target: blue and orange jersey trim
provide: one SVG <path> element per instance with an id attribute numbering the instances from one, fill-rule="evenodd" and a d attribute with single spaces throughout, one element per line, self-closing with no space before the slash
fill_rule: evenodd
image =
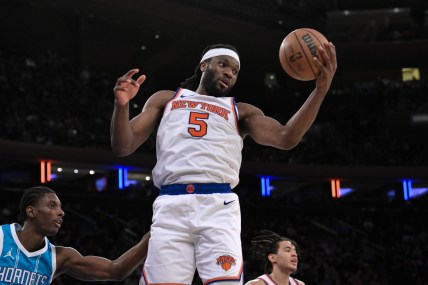
<path id="1" fill-rule="evenodd" d="M 171 99 L 167 101 L 164 107 L 163 115 L 164 113 L 165 115 L 165 113 L 167 109 L 168 108 L 166 108 L 169 103 L 178 97 L 182 90 L 182 88 L 180 87 L 178 87 L 175 94 L 174 95 Z"/>
<path id="2" fill-rule="evenodd" d="M 235 123 L 238 134 L 241 135 L 241 134 L 239 127 L 239 123 L 238 125 L 239 120 L 237 112 L 237 108 L 236 104 L 235 97 L 230 97 L 231 99 L 231 104 L 233 111 L 233 112 L 235 119 Z"/>

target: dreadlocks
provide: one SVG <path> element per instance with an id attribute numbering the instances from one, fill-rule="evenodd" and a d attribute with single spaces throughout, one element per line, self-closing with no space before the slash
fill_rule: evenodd
<path id="1" fill-rule="evenodd" d="M 200 62 L 195 69 L 195 71 L 194 75 L 186 79 L 185 80 L 185 81 L 180 84 L 180 87 L 194 91 L 198 88 L 202 74 L 201 70 L 200 69 Z M 203 52 L 202 51 L 202 56 L 208 51 L 212 49 L 219 48 L 226 48 L 234 51 L 238 54 L 237 49 L 233 46 L 225 44 L 214 44 L 216 45 L 211 45 L 205 48 Z M 212 59 L 207 59 L 203 62 L 208 62 Z"/>
<path id="2" fill-rule="evenodd" d="M 251 250 L 255 258 L 264 260 L 265 264 L 265 273 L 267 274 L 271 273 L 272 269 L 272 265 L 268 258 L 269 254 L 277 254 L 278 252 L 280 242 L 284 241 L 288 241 L 292 243 L 296 249 L 297 255 L 300 256 L 300 250 L 296 242 L 288 238 L 279 235 L 271 231 L 267 230 L 263 230 L 258 233 L 259 234 L 250 241 L 252 245 Z"/>

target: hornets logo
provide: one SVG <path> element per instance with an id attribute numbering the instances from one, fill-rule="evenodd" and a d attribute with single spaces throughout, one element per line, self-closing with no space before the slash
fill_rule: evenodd
<path id="1" fill-rule="evenodd" d="M 223 255 L 219 257 L 218 257 L 216 261 L 216 264 L 221 266 L 225 271 L 228 271 L 231 267 L 236 265 L 236 261 L 235 258 L 229 255 Z"/>

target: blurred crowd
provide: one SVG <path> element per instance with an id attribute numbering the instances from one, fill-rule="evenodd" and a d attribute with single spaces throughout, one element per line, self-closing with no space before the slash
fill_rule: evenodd
<path id="1" fill-rule="evenodd" d="M 259 230 L 269 229 L 297 241 L 303 251 L 296 277 L 309 284 L 320 285 L 392 285 L 409 283 L 417 285 L 428 284 L 428 230 L 424 217 L 428 208 L 409 203 L 366 205 L 366 200 L 353 203 L 331 200 L 308 204 L 298 204 L 284 197 L 268 198 L 258 196 L 258 189 L 241 189 L 240 196 L 242 212 L 242 238 L 245 262 L 244 276 L 246 281 L 261 275 L 264 269 L 263 261 L 256 260 L 251 256 L 250 240 Z M 244 142 L 243 161 L 282 163 L 301 165 L 426 166 L 428 162 L 428 150 L 426 146 L 428 135 L 428 80 L 423 77 L 408 81 L 379 76 L 368 80 L 349 81 L 345 84 L 333 84 L 316 121 L 300 144 L 291 151 L 282 151 L 258 145 L 248 137 Z M 38 144 L 110 150 L 109 128 L 114 96 L 112 90 L 118 75 L 79 64 L 50 50 L 38 57 L 0 49 L 0 102 L 2 109 L 0 120 L 0 139 Z M 71 189 L 55 189 L 63 203 L 66 214 L 65 221 L 57 236 L 50 238 L 57 245 L 73 246 L 85 255 L 99 255 L 114 259 L 139 240 L 150 229 L 152 204 L 157 194 L 156 190 L 148 188 L 120 191 L 90 192 L 73 184 Z M 239 0 L 223 2 L 254 6 L 259 15 L 260 9 L 275 10 L 280 14 L 285 10 L 296 19 L 316 17 L 328 11 L 351 9 L 359 10 L 361 1 L 328 1 L 302 0 L 295 2 L 276 0 L 264 1 Z M 311 90 L 287 88 L 260 91 L 278 100 L 285 99 L 287 104 L 274 104 L 265 100 L 266 106 L 259 106 L 268 114 L 284 124 L 300 106 Z M 427 37 L 426 30 L 405 30 L 410 34 L 400 33 L 400 27 L 379 26 L 385 23 L 367 22 L 368 35 L 356 30 L 349 35 L 362 34 L 361 41 L 390 40 Z M 15 222 L 18 215 L 18 205 L 22 189 L 7 189 L 0 185 L 0 224 Z M 143 85 L 139 95 L 131 103 L 131 116 L 137 115 L 155 86 Z M 155 155 L 155 138 L 153 136 L 136 151 Z M 137 284 L 141 273 L 138 269 L 124 282 L 96 282 L 95 284 Z M 75 280 L 71 277 L 61 276 L 52 284 L 61 285 L 94 284 Z M 401 2 L 384 0 L 373 3 L 373 8 L 382 8 Z M 211 1 L 211 7 L 223 8 L 221 2 Z M 314 8 L 301 16 L 301 10 L 309 6 Z M 286 97 L 272 93 L 286 92 Z M 196 274 L 194 284 L 201 284 Z M 200 3 L 197 1 L 180 1 L 184 3 Z"/>
<path id="2" fill-rule="evenodd" d="M 6 54 L 0 50 L 0 80 L 1 104 L 5 107 L 2 116 L 1 124 L 2 132 L 1 138 L 19 141 L 51 145 L 64 145 L 80 147 L 100 147 L 109 140 L 106 132 L 108 116 L 112 109 L 112 99 L 105 96 L 111 95 L 111 83 L 104 76 L 97 73 L 92 74 L 86 70 L 77 70 L 74 63 L 48 50 L 43 57 L 36 59 L 20 55 L 14 55 Z"/>
<path id="3" fill-rule="evenodd" d="M 407 283 L 422 285 L 428 283 L 428 247 L 426 243 L 428 232 L 424 218 L 427 210 L 414 205 L 405 204 L 392 206 L 383 204 L 373 205 L 350 203 L 338 201 L 308 205 L 291 203 L 287 200 L 264 198 L 240 194 L 242 213 L 242 237 L 244 256 L 244 279 L 248 281 L 262 274 L 264 269 L 263 260 L 255 260 L 251 253 L 250 240 L 259 230 L 268 229 L 297 241 L 303 251 L 295 277 L 314 285 L 337 285 L 341 284 L 360 285 L 391 285 Z M 49 238 L 57 245 L 73 246 L 85 255 L 99 255 L 114 259 L 139 240 L 145 232 L 149 230 L 151 219 L 151 205 L 157 193 L 149 196 L 126 192 L 85 194 L 82 188 L 77 196 L 74 187 L 70 192 L 65 189 L 56 189 L 66 212 L 64 223 L 57 236 Z M 0 202 L 0 224 L 15 222 L 18 214 L 18 205 L 21 192 L 3 192 Z M 75 280 L 70 277 L 63 275 L 52 284 L 71 285 L 93 284 Z M 140 274 L 140 268 L 123 282 L 98 282 L 94 284 L 136 284 Z M 196 274 L 194 284 L 201 284 Z"/>
<path id="4" fill-rule="evenodd" d="M 369 81 L 357 81 L 344 85 L 333 85 L 316 121 L 303 140 L 296 148 L 290 151 L 280 151 L 269 147 L 259 146 L 249 139 L 244 143 L 243 159 L 247 161 L 276 162 L 294 164 L 375 165 L 392 165 L 417 166 L 426 165 L 428 161 L 427 149 L 424 144 L 428 127 L 426 118 L 428 86 L 426 79 L 407 81 L 406 82 L 379 77 Z M 110 149 L 109 129 L 113 102 L 112 88 L 118 75 L 93 70 L 89 67 L 76 65 L 76 63 L 48 50 L 45 55 L 36 58 L 7 51 L 0 50 L 0 103 L 3 107 L 0 121 L 1 139 L 40 144 L 87 148 Z M 281 90 L 287 93 L 286 104 L 269 105 L 266 109 L 260 106 L 268 114 L 285 123 L 301 104 L 310 90 L 291 90 Z M 131 117 L 139 113 L 149 93 L 144 84 L 140 93 L 131 104 Z M 155 148 L 155 139 L 153 135 L 138 151 L 154 154 Z M 412 122 L 412 116 L 418 116 L 423 120 L 416 122 Z"/>
<path id="5" fill-rule="evenodd" d="M 220 0 L 214 1 L 178 0 L 182 5 L 189 5 L 220 14 L 268 27 L 283 29 L 288 32 L 292 28 L 297 28 L 303 25 L 317 28 L 324 32 L 328 31 L 328 38 L 334 42 L 340 41 L 345 42 L 376 42 L 383 41 L 387 42 L 396 41 L 424 39 L 428 38 L 428 19 L 426 15 L 428 9 L 428 5 L 422 1 L 409 1 L 405 3 L 399 0 L 392 1 L 388 0 L 375 1 L 370 3 L 362 1 L 348 0 L 344 1 L 330 0 L 321 1 L 315 0 L 299 0 L 295 1 L 275 0 L 258 1 L 254 0 Z M 338 16 L 343 15 L 342 20 L 337 22 Z M 398 12 L 403 14 L 397 17 Z M 177 0 L 169 0 L 176 3 Z M 366 13 L 363 11 L 371 11 Z"/>

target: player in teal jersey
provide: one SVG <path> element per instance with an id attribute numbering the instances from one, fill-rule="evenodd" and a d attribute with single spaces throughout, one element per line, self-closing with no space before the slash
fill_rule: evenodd
<path id="1" fill-rule="evenodd" d="M 140 242 L 127 251 L 114 261 L 98 256 L 83 256 L 75 249 L 70 247 L 56 246 L 50 243 L 47 236 L 55 236 L 62 224 L 64 216 L 60 200 L 52 189 L 41 186 L 27 189 L 22 197 L 20 207 L 20 219 L 24 222 L 22 227 L 17 223 L 0 226 L 0 284 L 22 284 L 43 285 L 51 283 L 53 279 L 64 273 L 81 280 L 90 281 L 123 280 L 128 276 L 140 265 L 144 262 L 147 253 L 149 234 L 144 235 Z"/>

